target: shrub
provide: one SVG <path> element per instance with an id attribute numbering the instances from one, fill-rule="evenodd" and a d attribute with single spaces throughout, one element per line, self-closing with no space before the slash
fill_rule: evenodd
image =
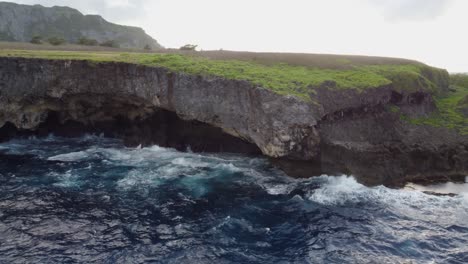
<path id="1" fill-rule="evenodd" d="M 61 45 L 66 43 L 66 40 L 64 38 L 58 37 L 52 37 L 48 39 L 48 42 L 53 45 L 56 46 Z"/>
<path id="2" fill-rule="evenodd" d="M 195 51 L 195 50 L 198 46 L 199 45 L 187 44 L 185 45 L 181 47 L 180 46 L 180 50 L 182 50 Z"/>
<path id="3" fill-rule="evenodd" d="M 106 41 L 100 44 L 100 46 L 109 47 L 119 48 L 119 44 L 116 44 L 118 43 L 114 40 L 110 40 Z"/>
<path id="4" fill-rule="evenodd" d="M 455 86 L 463 87 L 467 89 L 468 89 L 468 74 L 463 74 L 459 73 L 461 74 L 454 74 L 450 75 L 450 83 Z"/>
<path id="5" fill-rule="evenodd" d="M 82 37 L 78 40 L 78 44 L 81 45 L 92 46 L 96 46 L 98 45 L 98 41 L 94 39 L 90 39 L 86 37 Z"/>
<path id="6" fill-rule="evenodd" d="M 149 46 L 151 45 L 146 44 L 144 47 L 144 50 L 149 51 L 153 49 Z"/>
<path id="7" fill-rule="evenodd" d="M 31 40 L 30 43 L 35 44 L 42 44 L 42 37 L 38 36 L 34 36 Z"/>

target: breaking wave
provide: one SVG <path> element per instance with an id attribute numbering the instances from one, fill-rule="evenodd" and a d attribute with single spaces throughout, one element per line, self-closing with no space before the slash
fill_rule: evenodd
<path id="1" fill-rule="evenodd" d="M 307 179 L 291 179 L 270 164 L 267 159 L 226 153 L 216 154 L 183 153 L 172 149 L 154 146 L 150 147 L 127 148 L 118 140 L 89 135 L 79 139 L 68 139 L 50 136 L 44 139 L 13 140 L 0 145 L 0 254 L 6 263 L 213 263 L 468 263 L 468 194 L 458 186 L 459 194 L 455 196 L 437 196 L 410 189 L 391 189 L 383 186 L 365 187 L 349 176 L 323 176 Z"/>

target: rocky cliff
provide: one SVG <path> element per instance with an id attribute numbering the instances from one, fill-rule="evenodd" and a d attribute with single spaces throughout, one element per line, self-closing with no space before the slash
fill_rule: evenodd
<path id="1" fill-rule="evenodd" d="M 162 48 L 158 42 L 144 32 L 141 28 L 117 25 L 106 21 L 101 16 L 95 15 L 84 15 L 77 10 L 67 7 L 62 7 L 56 6 L 49 8 L 38 5 L 31 6 L 5 2 L 0 2 L 0 41 L 10 41 L 29 42 L 35 36 L 39 36 L 45 39 L 52 37 L 60 37 L 65 39 L 70 43 L 76 43 L 82 37 L 96 40 L 100 43 L 107 41 L 114 41 L 122 47 L 127 48 L 137 48 L 141 49 L 147 45 L 154 49 Z"/>
<path id="2" fill-rule="evenodd" d="M 412 124 L 401 119 L 401 115 L 418 116 L 433 112 L 435 107 L 432 95 L 428 92 L 420 89 L 405 91 L 395 84 L 391 84 L 362 91 L 351 89 L 342 90 L 334 88 L 332 83 L 326 83 L 312 94 L 309 102 L 296 97 L 280 95 L 245 81 L 185 74 L 171 71 L 164 68 L 143 66 L 123 63 L 15 58 L 0 58 L 0 139 L 31 133 L 61 132 L 70 135 L 77 131 L 93 130 L 125 138 L 129 144 L 159 144 L 183 149 L 188 147 L 201 151 L 236 151 L 250 153 L 261 153 L 270 157 L 287 172 L 293 175 L 310 176 L 321 173 L 348 173 L 358 176 L 361 181 L 371 184 L 383 183 L 391 185 L 411 180 L 437 180 L 468 175 L 468 137 L 450 129 Z M 446 72 L 441 72 L 436 83 L 443 89 L 448 89 L 448 76 Z M 400 111 L 393 111 L 396 106 Z"/>

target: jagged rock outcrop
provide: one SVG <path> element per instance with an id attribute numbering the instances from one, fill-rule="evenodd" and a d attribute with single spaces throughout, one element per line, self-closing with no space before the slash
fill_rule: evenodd
<path id="1" fill-rule="evenodd" d="M 37 5 L 31 6 L 5 2 L 0 2 L 0 41 L 12 41 L 29 42 L 35 36 L 39 36 L 45 39 L 52 37 L 59 37 L 63 38 L 70 43 L 76 43 L 82 37 L 93 39 L 101 43 L 108 41 L 115 41 L 120 47 L 129 48 L 137 48 L 142 49 L 147 45 L 153 49 L 157 49 L 161 48 L 158 42 L 144 32 L 141 28 L 117 25 L 109 22 L 97 15 L 84 15 L 74 8 L 55 6 L 50 8 Z"/>
<path id="2" fill-rule="evenodd" d="M 398 106 L 405 114 L 412 115 L 433 111 L 434 105 L 431 95 L 423 91 L 403 92 L 391 85 L 362 91 L 333 89 L 327 86 L 317 88 L 309 103 L 291 96 L 279 95 L 245 81 L 228 80 L 220 78 L 196 76 L 171 72 L 166 69 L 121 63 L 95 63 L 80 61 L 10 58 L 0 58 L 0 127 L 25 131 L 37 131 L 54 116 L 55 123 L 64 124 L 71 122 L 102 129 L 107 132 L 118 131 L 117 136 L 141 133 L 152 139 L 132 138 L 133 143 L 162 143 L 166 145 L 198 145 L 200 150 L 215 150 L 215 147 L 203 148 L 204 143 L 213 145 L 231 142 L 230 147 L 220 148 L 228 151 L 237 148 L 249 153 L 258 151 L 277 160 L 285 170 L 306 176 L 316 173 L 348 173 L 361 176 L 361 180 L 370 184 L 382 183 L 397 184 L 409 179 L 424 180 L 468 175 L 468 137 L 447 129 L 411 125 L 400 120 L 399 114 L 388 110 L 388 106 Z M 182 122 L 197 122 L 188 126 Z M 168 112 L 177 116 L 167 118 Z M 163 127 L 167 133 L 159 133 Z M 198 136 L 192 135 L 195 130 Z"/>

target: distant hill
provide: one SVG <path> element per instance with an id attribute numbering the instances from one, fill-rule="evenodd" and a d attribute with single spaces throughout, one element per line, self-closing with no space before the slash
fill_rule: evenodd
<path id="1" fill-rule="evenodd" d="M 77 10 L 72 8 L 55 6 L 50 8 L 39 5 L 22 5 L 14 3 L 4 2 L 0 2 L 0 41 L 11 41 L 28 42 L 35 36 L 39 36 L 45 39 L 53 37 L 63 38 L 70 43 L 77 43 L 81 37 L 85 37 L 89 39 L 93 39 L 100 43 L 108 41 L 113 41 L 123 48 L 143 48 L 147 45 L 153 49 L 161 48 L 160 44 L 150 36 L 146 34 L 143 29 L 136 27 L 124 26 L 111 23 L 97 15 L 84 15 Z"/>

